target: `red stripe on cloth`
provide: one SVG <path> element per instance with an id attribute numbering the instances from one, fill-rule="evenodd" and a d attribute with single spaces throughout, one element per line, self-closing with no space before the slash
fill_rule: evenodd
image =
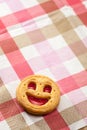
<path id="1" fill-rule="evenodd" d="M 79 88 L 79 86 L 75 80 L 72 76 L 65 78 L 57 82 L 60 87 L 62 95 L 63 94 L 64 94 Z"/>
<path id="2" fill-rule="evenodd" d="M 86 70 L 79 73 L 72 76 L 75 81 L 78 85 L 79 87 L 83 87 L 87 85 L 87 71 Z"/>
<path id="3" fill-rule="evenodd" d="M 65 0 L 60 0 L 62 1 L 58 0 L 53 0 L 58 7 L 59 8 L 64 7 L 62 6 L 68 5 L 68 2 Z"/>
<path id="4" fill-rule="evenodd" d="M 87 70 L 83 71 L 79 73 L 73 75 L 65 78 L 57 82 L 58 85 L 60 86 L 61 94 L 64 94 L 79 88 L 82 87 L 86 86 L 87 84 L 87 71 L 85 71 Z"/>
<path id="5" fill-rule="evenodd" d="M 4 24 L 3 24 L 1 20 L 0 21 L 0 35 L 1 35 L 7 32 L 7 31 Z"/>
<path id="6" fill-rule="evenodd" d="M 76 3 L 80 3 L 80 0 L 67 0 L 68 4 L 73 5 L 78 4 Z"/>
<path id="7" fill-rule="evenodd" d="M 36 6 L 35 6 L 31 8 L 27 9 L 29 13 L 32 17 L 33 18 L 46 14 L 46 13 L 43 8 L 39 5 L 38 5 Z"/>
<path id="8" fill-rule="evenodd" d="M 6 55 L 9 61 L 17 74 L 20 79 L 22 79 L 29 75 L 33 74 L 33 72 L 26 60 L 24 59 L 23 55 L 22 55 L 14 41 L 10 38 L 10 39 L 3 41 L 3 43 L 1 45 L 3 51 Z"/>
<path id="9" fill-rule="evenodd" d="M 87 10 L 83 4 L 81 3 L 77 4 L 72 6 L 72 7 L 76 13 L 76 15 L 79 15 L 84 13 L 87 12 Z"/>
<path id="10" fill-rule="evenodd" d="M 76 13 L 77 14 L 81 12 L 80 10 L 84 10 L 82 11 L 86 12 L 86 8 L 85 7 L 80 0 L 63 0 L 60 2 L 56 0 L 52 0 L 54 1 L 50 1 L 40 4 L 41 5 L 37 5 L 31 8 L 19 11 L 13 14 L 12 14 L 2 17 L 1 18 L 2 21 L 7 28 L 7 26 L 11 26 L 11 25 L 19 23 L 19 22 L 20 21 L 21 22 L 25 21 L 26 20 L 33 19 L 31 18 L 37 17 L 41 15 L 45 15 L 43 14 L 49 13 L 57 9 L 58 9 L 58 7 L 60 8 L 66 4 L 66 5 L 70 4 L 75 11 Z M 25 15 L 25 19 L 23 19 L 23 15 Z M 19 20 L 19 21 L 17 21 L 18 18 Z M 35 10 L 37 11 L 34 11 Z M 9 20 L 10 19 L 12 20 Z"/>
<path id="11" fill-rule="evenodd" d="M 87 12 L 84 13 L 79 15 L 78 15 L 84 24 L 87 26 Z M 86 11 L 87 11 L 87 10 L 86 9 Z"/>
<path id="12" fill-rule="evenodd" d="M 20 23 L 21 22 L 22 22 L 32 19 L 31 15 L 30 15 L 26 9 L 24 10 L 22 10 L 18 12 L 14 13 L 14 17 L 15 15 L 16 17 Z"/>
<path id="13" fill-rule="evenodd" d="M 3 50 L 5 54 L 16 51 L 17 49 L 18 51 L 18 48 L 16 44 L 14 42 L 12 38 L 8 38 L 10 39 L 2 40 L 4 41 L 0 42 L 1 47 Z M 9 34 L 9 36 L 10 36 L 10 35 Z"/>
<path id="14" fill-rule="evenodd" d="M 57 5 L 54 3 L 56 2 L 50 1 L 48 2 L 47 2 L 34 6 L 34 7 L 19 11 L 12 14 L 1 17 L 1 19 L 3 23 L 6 27 L 11 26 L 17 24 L 19 24 L 19 22 L 24 22 L 31 19 L 45 14 L 49 13 L 58 9 Z"/>
<path id="15" fill-rule="evenodd" d="M 4 16 L 0 18 L 3 23 L 6 27 L 17 24 L 19 23 L 15 15 L 14 17 L 14 14 L 10 14 L 5 16 Z"/>
<path id="16" fill-rule="evenodd" d="M 15 102 L 13 101 L 15 100 L 10 100 L 4 103 L 0 104 L 0 111 L 4 118 L 2 119 L 6 119 L 19 113 L 20 113 L 20 111 L 17 106 Z"/>
<path id="17" fill-rule="evenodd" d="M 69 3 L 75 12 L 77 16 L 78 15 L 81 20 L 83 23 L 83 24 L 87 25 L 87 10 L 85 6 L 84 6 L 80 0 L 73 0 L 75 1 L 68 0 Z"/>
<path id="18" fill-rule="evenodd" d="M 70 130 L 67 126 L 67 125 L 61 116 L 56 109 L 55 111 L 45 116 L 44 117 L 44 118 L 48 124 L 51 129 L 52 130 Z"/>
<path id="19" fill-rule="evenodd" d="M 5 30 L 5 27 L 1 20 L 0 21 L 0 33 L 4 28 Z"/>
<path id="20" fill-rule="evenodd" d="M 49 13 L 58 9 L 57 4 L 56 6 L 55 2 L 51 1 L 47 1 L 49 2 L 42 3 L 41 6 L 45 11 L 47 13 Z"/>
<path id="21" fill-rule="evenodd" d="M 1 121 L 5 120 L 1 112 L 0 113 L 0 121 Z"/>

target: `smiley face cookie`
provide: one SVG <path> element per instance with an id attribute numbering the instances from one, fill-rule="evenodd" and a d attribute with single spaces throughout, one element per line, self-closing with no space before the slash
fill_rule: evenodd
<path id="1" fill-rule="evenodd" d="M 39 75 L 32 75 L 28 77 L 23 80 L 22 81 L 18 87 L 16 92 L 16 96 L 18 101 L 23 107 L 27 112 L 35 115 L 43 115 L 53 111 L 57 106 L 59 102 L 60 96 L 60 92 L 58 87 L 56 83 L 49 78 L 45 76 Z"/>

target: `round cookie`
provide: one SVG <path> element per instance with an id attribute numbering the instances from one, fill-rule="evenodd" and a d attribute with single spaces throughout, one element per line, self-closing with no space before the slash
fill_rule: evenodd
<path id="1" fill-rule="evenodd" d="M 23 80 L 22 81 L 18 87 L 16 92 L 16 96 L 18 101 L 23 107 L 27 112 L 35 115 L 42 115 L 52 112 L 57 106 L 59 102 L 60 97 L 60 93 L 59 89 L 57 85 L 54 81 L 49 78 L 45 76 L 39 75 L 32 75 L 28 77 Z"/>

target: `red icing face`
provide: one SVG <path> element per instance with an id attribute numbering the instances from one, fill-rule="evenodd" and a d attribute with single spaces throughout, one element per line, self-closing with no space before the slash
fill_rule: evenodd
<path id="1" fill-rule="evenodd" d="M 33 103 L 31 104 L 39 105 L 43 105 L 47 103 L 48 101 L 48 99 L 46 98 L 38 98 L 34 96 L 27 95 L 29 102 Z M 36 84 L 34 82 L 30 82 L 28 85 L 28 89 L 31 89 L 36 90 Z M 43 92 L 47 92 L 50 93 L 51 91 L 51 86 L 49 85 L 45 85 L 44 90 L 43 88 Z"/>

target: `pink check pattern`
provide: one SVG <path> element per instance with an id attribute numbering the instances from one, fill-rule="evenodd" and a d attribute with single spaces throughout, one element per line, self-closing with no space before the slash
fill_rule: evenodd
<path id="1" fill-rule="evenodd" d="M 87 1 L 85 0 L 25 0 L 0 0 L 0 129 L 3 130 L 87 130 Z M 44 116 L 37 117 L 26 113 L 21 106 L 17 103 L 16 98 L 16 89 L 22 79 L 29 75 L 33 74 L 42 74 L 50 77 L 59 85 L 61 93 L 61 98 L 60 103 L 56 110 L 49 114 Z"/>

